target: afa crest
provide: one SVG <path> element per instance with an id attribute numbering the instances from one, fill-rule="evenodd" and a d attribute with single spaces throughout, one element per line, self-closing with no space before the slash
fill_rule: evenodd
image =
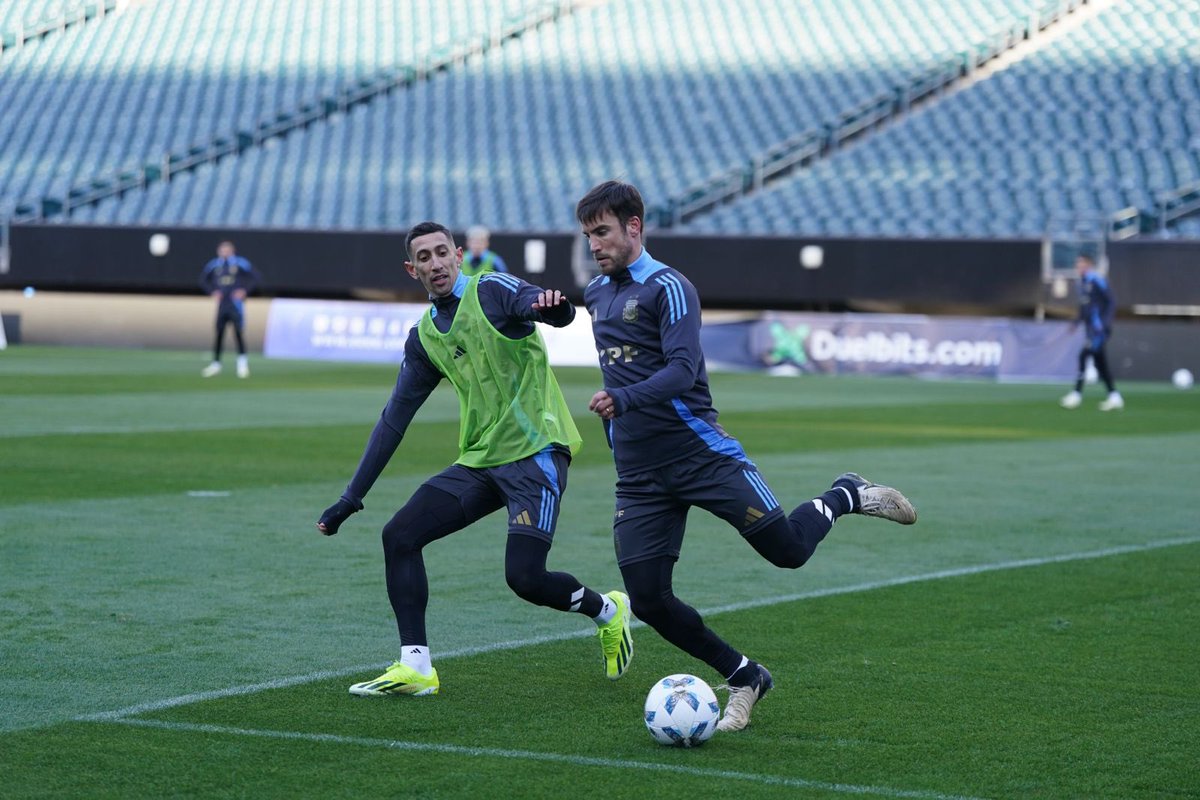
<path id="1" fill-rule="evenodd" d="M 633 297 L 628 300 L 624 307 L 622 315 L 622 320 L 627 323 L 635 322 L 638 318 L 638 305 L 637 298 Z"/>

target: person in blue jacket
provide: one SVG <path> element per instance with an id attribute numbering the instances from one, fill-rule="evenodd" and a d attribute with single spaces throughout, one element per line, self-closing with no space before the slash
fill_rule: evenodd
<path id="1" fill-rule="evenodd" d="M 1081 405 L 1087 365 L 1089 360 L 1094 364 L 1097 373 L 1107 389 L 1107 396 L 1099 405 L 1100 410 L 1105 411 L 1124 409 L 1124 400 L 1116 388 L 1106 354 L 1106 344 L 1112 333 L 1112 325 L 1115 314 L 1115 299 L 1107 280 L 1097 270 L 1094 258 L 1086 253 L 1077 256 L 1076 267 L 1079 278 L 1080 303 L 1078 316 L 1072 327 L 1083 326 L 1085 339 L 1079 354 L 1077 376 L 1073 390 L 1060 399 L 1060 403 L 1064 408 L 1075 409 Z"/>
<path id="2" fill-rule="evenodd" d="M 786 513 L 737 439 L 729 435 L 717 421 L 700 343 L 701 309 L 697 291 L 683 273 L 654 259 L 643 245 L 644 204 L 636 186 L 611 180 L 595 187 L 577 203 L 576 215 L 600 273 L 585 287 L 584 300 L 591 317 L 604 388 L 593 395 L 588 408 L 601 418 L 617 469 L 614 538 L 617 560 L 634 614 L 676 647 L 710 666 L 728 683 L 729 699 L 716 729 L 733 732 L 748 726 L 752 707 L 774 686 L 769 671 L 731 646 L 705 625 L 699 613 L 673 594 L 672 573 L 680 554 L 688 511 L 695 505 L 730 523 L 759 554 L 776 566 L 794 569 L 804 565 L 841 515 L 857 513 L 912 525 L 917 515 L 913 505 L 897 489 L 872 483 L 851 471 L 838 476 L 826 492 Z"/>
<path id="3" fill-rule="evenodd" d="M 217 305 L 215 338 L 212 361 L 202 372 L 203 377 L 211 377 L 220 373 L 222 368 L 221 361 L 225 328 L 232 326 L 237 346 L 237 374 L 240 379 L 250 377 L 244 334 L 245 320 L 245 301 L 249 293 L 258 287 L 259 275 L 247 259 L 237 254 L 233 242 L 226 240 L 219 243 L 216 257 L 206 264 L 200 278 L 201 288 L 215 300 Z"/>

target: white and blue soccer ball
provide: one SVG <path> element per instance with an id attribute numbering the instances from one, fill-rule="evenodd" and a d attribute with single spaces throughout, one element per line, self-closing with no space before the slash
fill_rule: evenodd
<path id="1" fill-rule="evenodd" d="M 713 689 L 701 679 L 689 674 L 672 674 L 656 682 L 649 692 L 644 705 L 644 722 L 651 735 L 658 743 L 669 746 L 690 747 L 698 746 L 710 738 L 714 733 L 720 713 L 720 707 Z"/>
<path id="2" fill-rule="evenodd" d="M 1194 377 L 1192 372 L 1185 368 L 1176 369 L 1172 376 L 1172 381 L 1175 387 L 1182 389 L 1190 389 L 1194 383 Z"/>

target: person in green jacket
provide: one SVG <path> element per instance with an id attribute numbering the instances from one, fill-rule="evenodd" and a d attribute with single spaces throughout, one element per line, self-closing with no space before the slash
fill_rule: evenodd
<path id="1" fill-rule="evenodd" d="M 491 272 L 505 273 L 509 272 L 505 262 L 499 255 L 490 249 L 490 232 L 487 228 L 480 226 L 474 226 L 468 229 L 466 236 L 467 249 L 462 264 L 462 272 L 469 277 Z"/>

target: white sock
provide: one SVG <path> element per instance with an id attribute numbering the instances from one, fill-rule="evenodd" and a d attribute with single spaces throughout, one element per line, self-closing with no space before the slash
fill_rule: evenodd
<path id="1" fill-rule="evenodd" d="M 430 654 L 427 646 L 402 646 L 401 663 L 414 669 L 421 674 L 428 677 L 432 672 L 432 667 Z"/>
<path id="2" fill-rule="evenodd" d="M 248 365 L 248 357 L 245 355 L 239 355 L 237 358 L 237 362 L 239 367 L 243 367 Z"/>
<path id="3" fill-rule="evenodd" d="M 602 608 L 599 614 L 593 618 L 598 625 L 602 625 L 611 621 L 615 616 L 617 612 L 617 606 L 607 595 L 601 595 L 603 603 Z"/>
<path id="4" fill-rule="evenodd" d="M 836 487 L 841 490 L 845 494 L 851 510 L 850 513 L 854 511 L 856 506 L 855 499 L 847 488 L 843 486 Z"/>

